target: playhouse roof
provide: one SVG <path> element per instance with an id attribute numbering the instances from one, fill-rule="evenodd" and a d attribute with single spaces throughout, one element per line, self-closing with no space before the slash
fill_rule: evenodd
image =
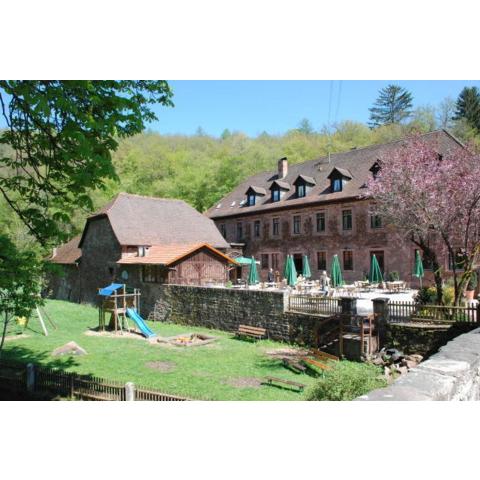
<path id="1" fill-rule="evenodd" d="M 149 248 L 146 256 L 135 256 L 122 258 L 116 263 L 121 264 L 133 264 L 156 265 L 163 265 L 168 266 L 173 264 L 192 253 L 202 249 L 206 249 L 223 259 L 227 263 L 236 264 L 235 260 L 229 257 L 213 247 L 204 243 L 197 243 L 195 244 L 181 244 L 159 245 L 155 245 Z"/>
<path id="2" fill-rule="evenodd" d="M 99 211 L 87 219 L 80 246 L 86 233 L 90 221 L 100 217 L 107 217 L 120 245 L 153 245 L 207 243 L 217 248 L 225 248 L 229 246 L 211 219 L 200 213 L 182 200 L 148 197 L 124 193 L 120 193 Z"/>

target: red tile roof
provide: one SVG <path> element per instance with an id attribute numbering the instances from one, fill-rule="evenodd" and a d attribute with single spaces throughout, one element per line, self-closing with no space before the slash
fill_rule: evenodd
<path id="1" fill-rule="evenodd" d="M 223 258 L 226 262 L 234 264 L 237 263 L 231 258 L 209 245 L 204 243 L 198 243 L 194 244 L 180 244 L 158 245 L 154 245 L 149 248 L 146 256 L 141 257 L 137 256 L 124 257 L 117 262 L 119 264 L 143 264 L 148 265 L 152 264 L 163 265 L 170 265 L 190 254 L 205 248 L 217 255 Z"/>

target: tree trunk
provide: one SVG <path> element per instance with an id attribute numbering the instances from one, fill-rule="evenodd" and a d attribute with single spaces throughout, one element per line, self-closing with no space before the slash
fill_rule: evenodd
<path id="1" fill-rule="evenodd" d="M 9 320 L 8 314 L 6 310 L 4 313 L 4 323 L 2 331 L 2 333 L 0 341 L 0 358 L 1 360 L 1 356 L 3 347 L 5 340 L 7 328 Z"/>
<path id="2" fill-rule="evenodd" d="M 428 259 L 432 266 L 433 270 L 434 279 L 436 288 L 436 302 L 439 306 L 443 304 L 443 280 L 442 275 L 441 268 L 437 259 L 436 252 L 427 245 L 423 240 L 417 243 L 424 253 L 426 259 Z"/>

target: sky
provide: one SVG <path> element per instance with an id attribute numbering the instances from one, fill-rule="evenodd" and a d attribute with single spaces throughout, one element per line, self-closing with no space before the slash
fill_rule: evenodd
<path id="1" fill-rule="evenodd" d="M 159 121 L 150 124 L 148 129 L 166 134 L 193 134 L 200 126 L 208 135 L 219 136 L 226 127 L 231 131 L 240 131 L 250 136 L 256 136 L 265 131 L 270 134 L 281 134 L 292 128 L 296 128 L 303 118 L 309 119 L 315 129 L 344 120 L 368 122 L 368 109 L 377 97 L 379 90 L 391 82 L 405 87 L 413 94 L 414 106 L 437 105 L 446 97 L 456 98 L 464 86 L 476 86 L 480 88 L 480 81 L 339 81 L 273 81 L 168 81 L 174 92 L 174 108 L 155 107 Z"/>
<path id="2" fill-rule="evenodd" d="M 168 81 L 174 93 L 173 101 L 176 106 L 169 108 L 158 105 L 152 106 L 159 120 L 148 124 L 147 129 L 164 134 L 194 134 L 200 126 L 207 134 L 218 137 L 224 130 L 239 131 L 253 137 L 265 132 L 272 134 L 282 134 L 291 129 L 296 128 L 302 119 L 308 118 L 315 130 L 346 120 L 368 123 L 369 109 L 377 98 L 379 90 L 391 83 L 405 87 L 412 93 L 414 107 L 429 105 L 436 106 L 447 96 L 456 99 L 464 86 L 477 86 L 480 90 L 480 81 L 445 81 L 441 80 L 423 81 L 355 81 L 351 80 L 293 81 L 228 81 Z M 7 126 L 0 116 L 0 128 Z"/>

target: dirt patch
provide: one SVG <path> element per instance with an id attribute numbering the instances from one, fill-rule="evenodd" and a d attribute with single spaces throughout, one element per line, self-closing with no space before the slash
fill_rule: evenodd
<path id="1" fill-rule="evenodd" d="M 252 377 L 238 377 L 236 378 L 232 378 L 225 382 L 225 383 L 236 388 L 260 388 L 262 380 L 258 378 Z"/>
<path id="2" fill-rule="evenodd" d="M 155 369 L 160 371 L 164 373 L 167 373 L 173 371 L 177 365 L 173 362 L 167 361 L 153 361 L 151 362 L 147 362 L 146 365 L 149 368 Z"/>
<path id="3" fill-rule="evenodd" d="M 161 337 L 157 339 L 157 342 L 162 343 L 167 343 L 171 345 L 183 347 L 202 346 L 210 344 L 213 342 L 217 341 L 217 338 L 209 335 L 197 333 L 188 333 L 170 337 Z"/>
<path id="4" fill-rule="evenodd" d="M 92 328 L 83 333 L 88 336 L 95 336 L 113 338 L 131 338 L 145 340 L 145 337 L 139 333 L 132 331 L 128 331 L 124 330 L 122 334 L 119 330 L 116 334 L 114 331 L 109 331 L 107 330 L 103 331 L 96 329 Z"/>

